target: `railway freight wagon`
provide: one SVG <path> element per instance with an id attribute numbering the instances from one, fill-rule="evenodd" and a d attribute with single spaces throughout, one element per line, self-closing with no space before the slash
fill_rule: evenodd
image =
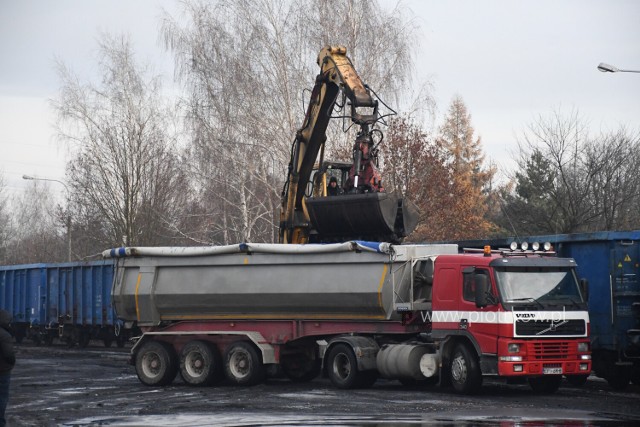
<path id="1" fill-rule="evenodd" d="M 124 344 L 126 336 L 117 334 L 119 328 L 111 302 L 111 288 L 113 280 L 114 264 L 110 259 L 105 261 L 36 264 L 5 266 L 0 266 L 0 307 L 10 312 L 13 317 L 12 326 L 17 343 L 26 338 L 38 344 L 42 343 L 51 344 L 56 338 L 70 345 L 86 346 L 91 339 L 100 339 L 108 347 L 115 341 L 120 345 Z"/>
<path id="2" fill-rule="evenodd" d="M 462 247 L 480 247 L 487 245 L 498 247 L 507 247 L 514 242 L 520 245 L 526 241 L 530 248 L 533 242 L 551 242 L 559 257 L 570 257 L 576 259 L 579 276 L 589 280 L 589 296 L 588 307 L 591 324 L 590 331 L 594 372 L 598 376 L 606 379 L 613 388 L 624 389 L 630 381 L 640 385 L 640 231 L 627 231 L 625 232 L 603 232 L 521 237 L 486 240 L 456 242 Z"/>

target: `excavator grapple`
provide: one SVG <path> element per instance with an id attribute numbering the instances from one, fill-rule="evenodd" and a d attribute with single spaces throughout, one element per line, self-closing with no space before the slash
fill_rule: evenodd
<path id="1" fill-rule="evenodd" d="M 331 197 L 310 197 L 305 200 L 307 210 L 310 218 L 312 233 L 309 237 L 310 242 L 333 242 L 349 240 L 364 240 L 398 242 L 415 228 L 418 221 L 418 210 L 412 203 L 391 193 L 383 193 L 348 194 Z"/>

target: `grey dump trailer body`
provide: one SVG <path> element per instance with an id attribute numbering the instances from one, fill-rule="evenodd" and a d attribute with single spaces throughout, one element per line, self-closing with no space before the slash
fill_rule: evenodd
<path id="1" fill-rule="evenodd" d="M 313 245 L 290 245 L 246 244 L 204 248 L 124 248 L 104 252 L 109 256 L 118 257 L 113 293 L 113 299 L 118 317 L 126 322 L 136 322 L 139 326 L 156 325 L 165 322 L 188 320 L 231 319 L 338 319 L 393 320 L 399 319 L 398 306 L 415 300 L 412 273 L 416 263 L 438 254 L 452 254 L 457 252 L 457 245 L 395 245 L 349 242 L 341 244 Z"/>

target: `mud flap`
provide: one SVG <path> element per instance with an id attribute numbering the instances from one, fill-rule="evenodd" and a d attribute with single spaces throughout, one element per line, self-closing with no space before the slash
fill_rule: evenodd
<path id="1" fill-rule="evenodd" d="M 307 198 L 305 202 L 310 218 L 312 229 L 310 240 L 318 242 L 328 242 L 352 240 L 365 240 L 398 242 L 416 227 L 418 216 L 417 209 L 411 204 L 389 193 L 367 193 L 363 194 L 349 194 L 326 197 Z"/>

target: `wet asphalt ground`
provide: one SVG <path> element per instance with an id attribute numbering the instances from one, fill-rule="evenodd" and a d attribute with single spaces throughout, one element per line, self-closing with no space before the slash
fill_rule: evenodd
<path id="1" fill-rule="evenodd" d="M 498 380 L 485 379 L 482 394 L 474 396 L 460 396 L 436 386 L 425 388 L 408 388 L 395 381 L 379 380 L 372 388 L 363 390 L 337 390 L 326 378 L 319 378 L 309 383 L 295 384 L 285 379 L 269 379 L 266 383 L 248 388 L 220 385 L 215 387 L 197 388 L 186 386 L 178 376 L 173 385 L 162 388 L 153 388 L 142 385 L 138 380 L 133 367 L 127 364 L 128 349 L 107 349 L 97 344 L 88 348 L 17 346 L 18 361 L 13 373 L 7 417 L 8 426 L 92 426 L 97 425 L 120 426 L 228 426 L 285 425 L 390 426 L 395 425 L 462 426 L 489 425 L 512 426 L 562 425 L 577 426 L 640 425 L 640 387 L 633 385 L 623 392 L 612 390 L 605 381 L 592 376 L 584 387 L 577 388 L 565 383 L 557 393 L 552 395 L 537 395 L 526 385 L 507 385 Z"/>

